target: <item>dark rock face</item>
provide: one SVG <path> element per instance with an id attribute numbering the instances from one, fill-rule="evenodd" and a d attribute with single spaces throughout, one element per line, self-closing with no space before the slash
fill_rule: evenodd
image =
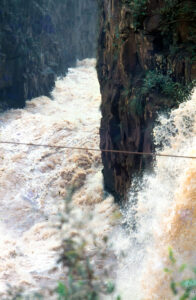
<path id="1" fill-rule="evenodd" d="M 99 0 L 100 20 L 100 29 L 98 47 L 98 59 L 97 68 L 102 94 L 102 116 L 100 132 L 101 138 L 101 148 L 145 152 L 152 152 L 154 147 L 151 134 L 154 121 L 160 110 L 169 109 L 176 106 L 182 98 L 187 96 L 190 90 L 186 87 L 196 76 L 196 51 L 195 47 L 196 37 L 195 23 L 196 11 L 195 1 L 163 0 Z M 103 174 L 106 189 L 114 195 L 117 201 L 126 197 L 127 190 L 130 186 L 133 173 L 143 170 L 151 162 L 151 158 L 134 155 L 129 155 L 110 153 L 103 153 L 102 158 L 104 166 Z"/>
<path id="2" fill-rule="evenodd" d="M 0 15 L 0 106 L 5 108 L 10 107 L 23 107 L 26 100 L 42 95 L 48 95 L 53 88 L 56 76 L 65 75 L 67 68 L 74 65 L 76 59 L 82 59 L 88 57 L 95 57 L 96 53 L 97 9 L 97 5 L 96 0 L 45 0 L 1 0 Z"/>

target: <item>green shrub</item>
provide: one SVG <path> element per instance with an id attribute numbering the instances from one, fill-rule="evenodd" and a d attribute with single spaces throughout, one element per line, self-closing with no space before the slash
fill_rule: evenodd
<path id="1" fill-rule="evenodd" d="M 167 45 L 169 51 L 173 56 L 178 55 L 180 60 L 180 56 L 185 57 L 189 57 L 190 62 L 193 63 L 196 59 L 196 47 L 195 43 L 196 37 L 196 29 L 194 24 L 196 17 L 196 5 L 195 1 L 168 0 L 165 0 L 165 2 L 161 9 L 157 10 L 161 17 L 160 28 L 159 28 L 163 37 L 163 41 L 166 47 Z M 179 29 L 182 23 L 188 33 L 187 40 L 182 42 L 179 35 Z"/>
<path id="2" fill-rule="evenodd" d="M 178 102 L 182 102 L 183 101 L 189 96 L 190 92 L 189 90 L 192 90 L 192 86 L 184 86 L 178 82 L 175 82 L 172 77 L 170 72 L 169 72 L 165 75 L 160 72 L 156 71 L 148 71 L 144 79 L 142 88 L 141 89 L 141 95 L 144 96 L 148 95 L 150 93 L 156 92 L 161 94 L 164 96 L 177 100 Z"/>
<path id="3" fill-rule="evenodd" d="M 127 4 L 131 9 L 133 16 L 133 25 L 136 30 L 142 26 L 142 22 L 147 13 L 147 6 L 148 0 L 122 0 L 122 3 Z"/>
<path id="4" fill-rule="evenodd" d="M 187 268 L 187 264 L 183 264 L 178 268 L 176 264 L 176 260 L 174 256 L 173 250 L 169 247 L 169 257 L 171 264 L 171 268 L 165 268 L 164 271 L 169 274 L 170 274 L 170 287 L 173 294 L 173 295 L 177 296 L 178 295 L 179 296 L 179 300 L 183 300 L 187 299 L 196 300 L 196 296 L 192 296 L 196 291 L 196 268 L 192 268 L 193 275 L 191 278 L 185 279 L 177 282 L 174 278 L 174 272 L 175 274 L 175 278 L 180 272 L 182 276 L 184 270 Z"/>
<path id="5" fill-rule="evenodd" d="M 142 81 L 141 87 L 135 89 L 134 93 L 135 97 L 129 100 L 129 107 L 130 111 L 139 116 L 143 114 L 146 98 L 151 94 L 159 94 L 165 98 L 170 101 L 174 101 L 174 103 L 181 103 L 189 98 L 195 85 L 195 81 L 185 85 L 179 82 L 177 82 L 173 79 L 171 71 L 166 74 L 164 74 L 159 71 L 147 71 Z M 126 97 L 130 94 L 128 90 L 124 90 L 122 93 L 123 96 Z"/>

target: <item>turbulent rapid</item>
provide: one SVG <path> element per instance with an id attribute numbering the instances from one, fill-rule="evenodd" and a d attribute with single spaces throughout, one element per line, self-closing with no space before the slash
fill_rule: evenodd
<path id="1" fill-rule="evenodd" d="M 106 234 L 110 235 L 109 241 L 110 246 L 108 254 L 112 253 L 113 273 L 110 277 L 115 280 L 117 293 L 121 295 L 123 300 L 169 300 L 176 299 L 170 289 L 170 275 L 164 272 L 164 268 L 171 268 L 168 256 L 168 247 L 172 247 L 176 260 L 174 279 L 178 281 L 191 276 L 191 267 L 196 266 L 196 160 L 164 157 L 157 157 L 154 163 L 154 171 L 134 180 L 129 195 L 129 201 L 122 211 L 123 219 L 121 224 L 116 224 L 112 217 L 117 210 L 112 197 L 104 194 L 101 171 L 102 166 L 99 152 L 51 148 L 12 144 L 0 144 L 0 253 L 0 293 L 5 293 L 8 284 L 15 286 L 22 286 L 28 289 L 42 289 L 53 285 L 65 275 L 61 265 L 57 263 L 61 247 L 62 233 L 58 228 L 60 214 L 64 209 L 64 201 L 69 193 L 69 189 L 74 187 L 75 191 L 72 198 L 73 210 L 68 217 L 69 221 L 63 231 L 75 236 L 75 223 L 83 219 L 79 232 L 89 240 L 88 251 L 94 251 L 91 235 L 97 235 L 101 239 Z M 70 69 L 66 77 L 58 80 L 52 94 L 53 100 L 46 97 L 41 97 L 28 101 L 24 109 L 11 110 L 0 114 L 0 140 L 18 143 L 48 144 L 58 146 L 97 148 L 99 144 L 100 102 L 100 95 L 94 59 L 86 59 L 78 63 L 76 68 Z M 196 92 L 190 100 L 182 104 L 168 115 L 159 115 L 154 131 L 154 139 L 157 153 L 196 156 Z M 184 263 L 191 266 L 182 273 L 175 271 Z M 85 212 L 91 213 L 91 218 L 84 222 Z M 106 265 L 112 263 L 106 258 Z"/>
<path id="2" fill-rule="evenodd" d="M 58 221 L 58 215 L 64 206 L 64 200 L 70 187 L 78 188 L 73 197 L 73 201 L 76 207 L 89 207 L 93 217 L 84 230 L 87 235 L 89 227 L 94 227 L 95 234 L 102 235 L 110 229 L 110 217 L 114 208 L 112 196 L 103 200 L 103 191 L 100 153 L 89 151 L 81 151 L 17 145 L 0 144 L 0 237 L 1 241 L 0 248 L 1 255 L 0 260 L 0 292 L 3 293 L 6 289 L 8 283 L 12 286 L 22 286 L 26 288 L 42 288 L 50 286 L 63 276 L 62 266 L 55 264 L 59 257 L 59 251 L 61 243 L 61 236 L 55 225 Z M 13 110 L 0 114 L 0 140 L 5 141 L 40 144 L 51 144 L 57 146 L 70 146 L 94 148 L 99 146 L 100 100 L 99 86 L 95 68 L 95 60 L 87 59 L 78 63 L 76 68 L 70 69 L 66 77 L 57 80 L 55 88 L 52 93 L 53 100 L 46 97 L 40 97 L 27 102 L 25 108 Z M 81 213 L 76 213 L 72 218 L 70 214 L 69 229 L 71 234 L 72 224 Z"/>
<path id="3" fill-rule="evenodd" d="M 130 191 L 129 202 L 124 211 L 124 221 L 127 225 L 126 231 L 121 228 L 114 232 L 113 242 L 113 246 L 118 257 L 117 277 L 116 281 L 118 288 L 124 299 L 137 300 L 166 300 L 179 299 L 183 292 L 179 290 L 178 296 L 174 296 L 170 287 L 172 281 L 177 282 L 194 277 L 193 268 L 196 264 L 196 159 L 189 159 L 162 157 L 157 157 L 154 163 L 154 171 L 152 174 L 146 173 L 142 179 L 135 178 L 134 182 Z M 165 154 L 169 154 L 189 156 L 196 156 L 196 91 L 190 100 L 180 105 L 178 109 L 173 110 L 169 116 L 160 115 L 154 130 L 154 140 L 157 147 L 156 151 Z M 170 262 L 168 249 L 170 246 L 173 250 L 174 256 L 176 260 L 175 266 Z M 183 264 L 187 264 L 187 268 L 182 272 L 178 271 Z M 172 276 L 169 272 L 164 272 L 164 269 L 173 270 Z"/>

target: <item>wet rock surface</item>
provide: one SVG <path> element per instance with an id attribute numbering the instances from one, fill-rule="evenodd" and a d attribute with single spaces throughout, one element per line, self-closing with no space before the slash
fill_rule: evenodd
<path id="1" fill-rule="evenodd" d="M 194 1 L 167 1 L 159 0 L 144 1 L 138 12 L 138 1 L 114 0 L 99 0 L 100 17 L 100 28 L 98 48 L 98 60 L 97 67 L 102 97 L 102 103 L 101 107 L 102 117 L 100 132 L 101 138 L 101 148 L 145 152 L 152 152 L 154 148 L 151 133 L 157 114 L 160 110 L 167 110 L 177 106 L 179 102 L 170 96 L 168 91 L 161 91 L 156 86 L 150 91 L 141 97 L 140 95 L 145 79 L 147 83 L 145 87 L 152 86 L 159 80 L 154 72 L 153 85 L 150 76 L 145 77 L 149 71 L 156 72 L 162 81 L 166 80 L 165 89 L 171 84 L 171 90 L 179 84 L 182 88 L 192 81 L 196 76 L 195 52 L 191 48 L 195 42 L 195 26 L 193 20 L 196 11 Z M 126 192 L 129 187 L 133 173 L 143 170 L 153 159 L 143 156 L 108 153 L 102 153 L 104 167 L 103 171 L 106 189 L 114 195 L 117 200 L 126 198 Z M 173 21 L 167 11 L 168 7 L 176 12 Z M 171 3 L 167 8 L 166 2 Z M 190 12 L 187 17 L 187 8 Z M 134 2 L 135 8 L 131 7 Z M 192 31 L 192 35 L 187 33 Z"/>
<path id="2" fill-rule="evenodd" d="M 33 0 L 27 1 L 21 0 L 17 1 L 13 0 L 9 1 L 2 0 L 0 10 L 0 109 L 12 107 L 16 108 L 25 106 L 25 100 L 33 98 L 42 95 L 49 96 L 57 76 L 64 75 L 69 67 L 74 65 L 77 59 L 82 59 L 88 57 L 95 57 L 96 47 L 97 4 L 95 0 L 71 0 L 60 1 L 48 0 Z"/>

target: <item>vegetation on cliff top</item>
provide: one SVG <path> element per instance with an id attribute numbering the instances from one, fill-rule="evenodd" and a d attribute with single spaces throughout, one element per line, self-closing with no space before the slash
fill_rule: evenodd
<path id="1" fill-rule="evenodd" d="M 141 27 L 143 21 L 145 16 L 146 16 L 147 10 L 147 6 L 148 0 L 121 0 L 123 4 L 127 4 L 130 8 L 132 12 L 133 16 L 133 25 L 135 29 L 137 29 Z"/>
<path id="2" fill-rule="evenodd" d="M 149 66 L 144 70 L 142 75 L 139 79 L 140 83 L 138 87 L 132 86 L 132 83 L 130 90 L 124 89 L 121 95 L 129 97 L 129 109 L 137 115 L 142 116 L 145 104 L 145 99 L 149 97 L 149 95 L 154 93 L 168 99 L 172 103 L 179 103 L 188 99 L 195 84 L 194 79 L 189 82 L 185 81 L 183 77 L 179 78 L 176 78 L 176 71 L 173 65 L 174 59 L 176 62 L 183 60 L 191 65 L 196 62 L 196 27 L 194 21 L 196 17 L 196 5 L 193 1 L 171 0 L 163 0 L 158 9 L 151 9 L 151 1 L 147 0 L 121 0 L 122 4 L 127 5 L 130 9 L 132 17 L 132 24 L 135 31 L 139 33 L 141 31 L 145 33 L 146 27 L 144 20 L 147 17 L 159 16 L 159 22 L 154 30 L 155 30 L 155 36 L 160 35 L 154 45 L 159 54 L 159 58 L 150 68 Z M 131 96 L 133 92 L 137 96 L 131 97 Z M 119 48 L 117 52 L 121 52 Z"/>

